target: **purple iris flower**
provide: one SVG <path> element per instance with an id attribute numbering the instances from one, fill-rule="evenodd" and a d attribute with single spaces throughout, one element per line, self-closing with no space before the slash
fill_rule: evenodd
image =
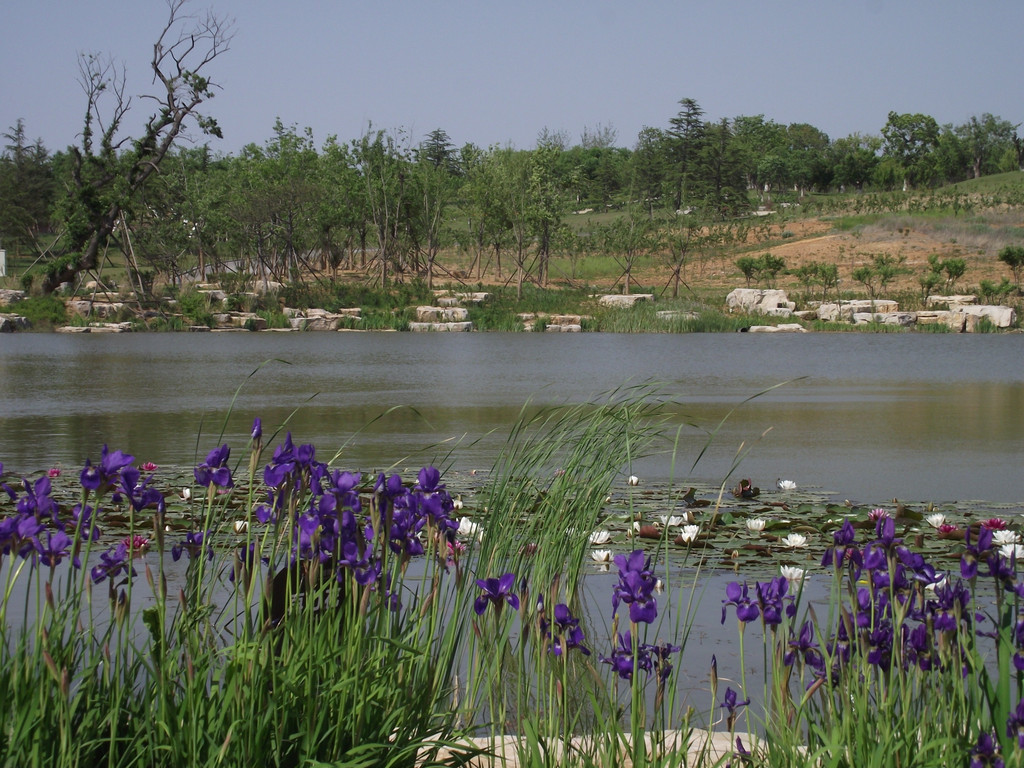
<path id="1" fill-rule="evenodd" d="M 99 540 L 101 532 L 98 526 L 93 523 L 93 510 L 92 506 L 79 504 L 74 506 L 71 513 L 71 525 L 73 529 L 77 531 L 81 539 L 95 541 Z"/>
<path id="2" fill-rule="evenodd" d="M 961 576 L 966 579 L 972 579 L 976 577 L 978 572 L 978 561 L 992 549 L 993 535 L 990 529 L 983 527 L 978 530 L 976 545 L 971 543 L 971 529 L 969 526 L 965 532 L 965 541 L 966 547 L 961 559 Z"/>
<path id="3" fill-rule="evenodd" d="M 508 603 L 514 611 L 519 609 L 519 597 L 511 592 L 516 580 L 514 573 L 507 573 L 498 578 L 477 579 L 477 585 L 484 592 L 474 601 L 474 609 L 477 615 L 482 615 L 487 607 L 488 603 L 493 604 L 499 615 L 504 604 Z"/>
<path id="4" fill-rule="evenodd" d="M 251 432 L 251 439 L 255 444 L 262 440 L 262 422 L 260 417 L 256 417 L 254 420 Z"/>
<path id="5" fill-rule="evenodd" d="M 154 488 L 149 487 L 152 475 L 139 484 L 140 472 L 133 466 L 124 468 L 121 472 L 117 490 L 114 494 L 113 499 L 115 503 L 120 503 L 122 496 L 126 496 L 131 507 L 137 512 L 148 507 L 154 507 L 162 513 L 165 509 L 163 493 Z"/>
<path id="6" fill-rule="evenodd" d="M 372 583 L 379 577 L 379 564 L 372 560 L 368 553 L 361 553 L 357 542 L 349 540 L 343 543 L 341 547 L 341 554 L 338 560 L 338 581 L 342 580 L 345 568 L 352 572 L 356 582 L 362 586 Z"/>
<path id="7" fill-rule="evenodd" d="M 725 621 L 727 607 L 731 605 L 736 607 L 737 619 L 744 624 L 758 619 L 760 615 L 760 609 L 757 603 L 752 602 L 748 595 L 748 587 L 746 583 L 731 582 L 726 589 L 727 598 L 723 601 L 721 624 Z"/>
<path id="8" fill-rule="evenodd" d="M 779 576 L 766 583 L 756 583 L 755 588 L 763 622 L 767 626 L 776 627 L 783 621 L 783 614 L 789 617 L 795 615 L 795 607 L 792 596 L 787 596 L 789 581 L 784 576 Z"/>
<path id="9" fill-rule="evenodd" d="M 927 600 L 922 613 L 915 618 L 924 621 L 930 619 L 936 632 L 948 632 L 957 630 L 958 621 L 962 621 L 969 627 L 971 616 L 967 608 L 971 600 L 971 593 L 961 580 L 954 582 L 948 582 L 939 584 L 934 588 L 933 597 Z"/>
<path id="10" fill-rule="evenodd" d="M 108 452 L 108 447 L 105 443 L 101 451 L 101 460 L 99 466 L 93 466 L 88 458 L 80 476 L 80 483 L 85 489 L 99 493 L 105 492 L 115 481 L 122 469 L 133 464 L 135 460 L 134 456 L 125 454 L 121 450 L 116 450 L 112 453 Z"/>
<path id="11" fill-rule="evenodd" d="M 37 538 L 37 547 L 41 562 L 45 565 L 53 567 L 71 555 L 73 540 L 63 530 L 48 531 L 45 544 Z M 76 555 L 73 560 L 73 564 L 76 568 L 80 568 L 80 560 Z"/>
<path id="12" fill-rule="evenodd" d="M 183 553 L 188 555 L 190 558 L 205 554 L 207 560 L 212 560 L 214 555 L 212 547 L 205 541 L 209 532 L 204 531 L 186 533 L 185 540 L 179 544 L 173 545 L 171 550 L 172 558 L 175 562 L 179 560 Z"/>
<path id="13" fill-rule="evenodd" d="M 3 519 L 0 523 L 0 554 L 8 554 L 15 550 L 20 557 L 27 557 L 38 550 L 38 536 L 44 529 L 42 525 L 34 515 L 16 514 Z"/>
<path id="14" fill-rule="evenodd" d="M 554 623 L 550 627 L 546 619 L 541 622 L 541 630 L 551 642 L 548 650 L 556 656 L 560 656 L 566 651 L 577 648 L 585 655 L 590 655 L 591 651 L 582 644 L 585 638 L 578 618 L 573 617 L 567 605 L 560 603 L 554 607 Z"/>
<path id="15" fill-rule="evenodd" d="M 653 667 L 652 661 L 649 653 L 643 644 L 638 646 L 635 660 L 631 632 L 618 633 L 618 643 L 610 657 L 600 657 L 600 661 L 610 665 L 620 679 L 631 680 L 636 669 L 642 670 L 649 673 Z"/>
<path id="16" fill-rule="evenodd" d="M 936 665 L 932 652 L 931 638 L 926 624 L 920 624 L 910 630 L 905 624 L 903 628 L 906 665 L 916 665 L 923 671 L 929 671 Z"/>
<path id="17" fill-rule="evenodd" d="M 854 579 L 859 578 L 859 570 L 863 565 L 861 553 L 855 545 L 856 539 L 856 532 L 849 520 L 845 520 L 842 526 L 833 533 L 834 546 L 826 550 L 822 559 L 822 567 L 834 566 L 838 570 L 847 560 L 855 569 Z"/>
<path id="18" fill-rule="evenodd" d="M 6 492 L 9 496 L 13 502 L 16 498 L 16 494 L 12 488 L 6 483 L 0 481 L 0 489 Z M 3 474 L 3 464 L 4 463 L 0 462 L 0 478 Z"/>
<path id="19" fill-rule="evenodd" d="M 670 654 L 679 652 L 681 647 L 660 641 L 655 645 L 647 644 L 644 646 L 649 654 L 653 664 L 654 670 L 657 674 L 660 683 L 664 683 L 670 675 L 672 670 L 672 665 L 670 661 Z"/>
<path id="20" fill-rule="evenodd" d="M 30 483 L 27 479 L 22 482 L 26 493 L 18 501 L 16 507 L 18 513 L 25 516 L 32 515 L 39 517 L 50 517 L 55 523 L 57 519 L 58 505 L 50 496 L 52 490 L 50 480 L 46 475 L 36 480 L 34 484 Z"/>
<path id="21" fill-rule="evenodd" d="M 814 623 L 808 619 L 802 626 L 797 639 L 788 642 L 789 651 L 784 655 L 784 664 L 791 667 L 799 656 L 805 663 L 818 670 L 823 670 L 823 660 L 817 643 L 815 640 Z"/>
<path id="22" fill-rule="evenodd" d="M 416 486 L 416 490 L 420 490 L 426 493 L 432 493 L 444 490 L 446 486 L 440 482 L 441 474 L 439 470 L 432 466 L 428 466 L 421 469 L 418 475 L 418 482 Z"/>
<path id="23" fill-rule="evenodd" d="M 1012 737 L 1016 736 L 1019 749 L 1024 749 L 1024 699 L 1021 699 L 1008 719 L 1006 732 L 1008 737 Z"/>
<path id="24" fill-rule="evenodd" d="M 198 484 L 205 487 L 213 485 L 223 488 L 230 488 L 234 485 L 230 468 L 226 465 L 230 455 L 230 449 L 226 443 L 218 448 L 211 450 L 203 463 L 197 466 L 194 471 L 194 476 Z"/>
<path id="25" fill-rule="evenodd" d="M 613 559 L 619 570 L 619 581 L 614 589 L 612 603 L 613 613 L 617 610 L 619 603 L 623 602 L 629 605 L 630 621 L 634 623 L 653 623 L 657 616 L 657 603 L 653 594 L 657 581 L 650 569 L 650 563 L 646 561 L 644 551 L 638 548 L 629 555 L 618 555 Z"/>
<path id="26" fill-rule="evenodd" d="M 992 734 L 988 732 L 983 732 L 979 737 L 976 746 L 970 750 L 970 768 L 1004 768 L 1004 762 L 998 750 L 998 743 Z"/>
<path id="27" fill-rule="evenodd" d="M 122 572 L 131 571 L 132 577 L 136 573 L 130 562 L 130 553 L 128 545 L 123 541 L 110 550 L 101 553 L 100 558 L 101 562 L 90 571 L 93 582 L 98 583 L 108 578 L 113 578 Z"/>

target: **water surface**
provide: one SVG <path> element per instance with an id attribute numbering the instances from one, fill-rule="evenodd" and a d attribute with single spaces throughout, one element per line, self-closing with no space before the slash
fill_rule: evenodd
<path id="1" fill-rule="evenodd" d="M 0 458 L 7 471 L 30 472 L 58 463 L 77 468 L 87 456 L 96 459 L 104 442 L 156 464 L 191 464 L 223 439 L 243 451 L 253 417 L 261 416 L 267 430 L 286 422 L 298 442 L 315 442 L 323 460 L 344 447 L 340 465 L 366 471 L 446 459 L 456 468 L 488 469 L 522 407 L 593 401 L 617 387 L 656 381 L 671 400 L 682 438 L 674 465 L 675 481 L 734 482 L 740 475 L 768 487 L 780 476 L 858 501 L 979 499 L 1013 503 L 1024 502 L 1021 463 L 1024 434 L 1024 335 L 826 334 L 593 334 L 213 333 L 97 335 L 15 334 L 0 337 Z M 655 480 L 673 473 L 672 462 L 662 455 L 623 469 Z M 692 467 L 709 436 L 728 415 L 701 461 Z M 728 476 L 737 451 L 745 454 L 737 471 Z"/>

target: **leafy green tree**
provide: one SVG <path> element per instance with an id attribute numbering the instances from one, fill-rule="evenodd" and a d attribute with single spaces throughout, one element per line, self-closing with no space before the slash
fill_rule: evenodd
<path id="1" fill-rule="evenodd" d="M 884 294 L 886 287 L 894 281 L 899 275 L 908 273 L 904 266 L 906 258 L 904 255 L 896 256 L 882 253 L 873 255 L 871 264 L 861 265 L 852 272 L 853 279 L 865 285 L 872 300 Z"/>
<path id="2" fill-rule="evenodd" d="M 979 288 L 979 292 L 983 300 L 988 303 L 994 303 L 1002 301 L 1012 292 L 1016 290 L 1016 286 L 1012 283 L 1004 276 L 998 284 L 984 279 L 980 281 Z"/>
<path id="3" fill-rule="evenodd" d="M 819 129 L 806 123 L 794 123 L 787 126 L 786 133 L 788 158 L 791 180 L 799 188 L 801 196 L 811 187 L 828 188 L 832 174 L 826 159 L 826 154 L 830 144 L 829 137 Z"/>
<path id="4" fill-rule="evenodd" d="M 616 282 L 622 280 L 623 294 L 629 295 L 631 291 L 632 272 L 640 259 L 649 255 L 661 244 L 659 230 L 654 221 L 634 206 L 630 206 L 622 216 L 616 218 L 601 228 L 599 236 L 604 251 L 614 259 L 622 271 Z"/>
<path id="5" fill-rule="evenodd" d="M 417 160 L 427 163 L 438 169 L 442 168 L 451 174 L 457 175 L 459 171 L 455 147 L 447 133 L 439 127 L 430 132 L 427 137 L 420 145 Z"/>
<path id="6" fill-rule="evenodd" d="M 689 203 L 690 186 L 692 181 L 699 176 L 699 159 L 705 136 L 705 126 L 702 119 L 703 110 L 693 98 L 684 98 L 679 102 L 680 110 L 675 117 L 669 119 L 670 127 L 667 132 L 670 168 L 672 168 L 674 191 L 674 210 L 680 210 Z"/>
<path id="7" fill-rule="evenodd" d="M 532 265 L 529 250 L 533 237 L 535 216 L 531 194 L 531 187 L 533 183 L 534 161 L 531 152 L 505 148 L 492 151 L 489 173 L 491 182 L 490 215 L 496 224 L 500 222 L 502 226 L 490 229 L 493 241 L 506 242 L 510 237 L 512 254 L 515 264 L 517 299 L 521 299 L 523 283 L 532 273 Z"/>
<path id="8" fill-rule="evenodd" d="M 55 195 L 56 187 L 52 162 L 47 150 L 39 139 L 32 144 L 28 144 L 23 120 L 19 119 L 13 127 L 2 136 L 7 142 L 0 157 L 0 237 L 5 246 L 17 254 L 24 248 L 35 254 L 43 252 L 38 240 L 41 233 L 50 229 L 50 212 Z"/>
<path id="9" fill-rule="evenodd" d="M 668 282 L 672 285 L 672 298 L 678 298 L 679 288 L 683 281 L 683 274 L 689 261 L 692 252 L 699 244 L 702 229 L 699 220 L 692 216 L 672 216 L 663 230 L 663 244 L 667 253 L 671 274 Z"/>
<path id="10" fill-rule="evenodd" d="M 530 172 L 528 194 L 529 199 L 528 212 L 529 222 L 534 234 L 537 245 L 538 263 L 538 282 L 545 287 L 548 282 L 552 237 L 560 224 L 564 209 L 563 195 L 557 172 L 558 162 L 563 152 L 559 145 L 552 143 L 539 145 L 530 155 Z"/>
<path id="11" fill-rule="evenodd" d="M 735 263 L 737 267 L 743 275 L 745 279 L 748 289 L 751 284 L 757 277 L 759 273 L 759 258 L 748 256 L 737 259 Z"/>
<path id="12" fill-rule="evenodd" d="M 293 279 L 303 272 L 317 274 L 319 265 L 308 258 L 318 244 L 317 217 L 319 201 L 322 197 L 322 191 L 318 184 L 319 160 L 311 129 L 307 127 L 300 133 L 295 125 L 285 127 L 278 118 L 274 126 L 274 136 L 264 147 L 259 170 L 267 205 L 271 234 L 272 257 L 280 275 L 286 275 Z"/>
<path id="13" fill-rule="evenodd" d="M 157 92 L 146 96 L 158 104 L 156 111 L 144 125 L 140 136 L 133 140 L 121 134 L 122 123 L 128 111 L 130 99 L 125 94 L 125 73 L 110 61 L 92 54 L 81 58 L 81 80 L 86 96 L 86 116 L 80 145 L 69 148 L 70 172 L 64 182 L 66 191 L 59 204 L 65 227 L 57 257 L 47 263 L 42 288 L 47 294 L 86 271 L 95 269 L 108 242 L 137 195 L 155 173 L 190 121 L 206 134 L 221 137 L 221 131 L 215 120 L 197 111 L 213 95 L 215 86 L 204 71 L 227 50 L 231 37 L 230 26 L 213 15 L 194 17 L 183 12 L 186 0 L 168 0 L 170 15 L 153 48 L 151 67 Z M 104 108 L 108 97 L 113 100 L 111 108 Z"/>
<path id="14" fill-rule="evenodd" d="M 631 158 L 631 188 L 646 208 L 649 216 L 653 217 L 655 208 L 661 200 L 666 182 L 668 137 L 662 130 L 645 126 L 639 133 Z"/>
<path id="15" fill-rule="evenodd" d="M 405 271 L 408 248 L 407 233 L 409 200 L 408 173 L 411 160 L 409 149 L 403 145 L 403 134 L 395 136 L 380 130 L 373 131 L 371 127 L 360 139 L 353 142 L 353 154 L 365 189 L 367 205 L 377 246 L 374 261 L 379 272 L 379 286 L 386 289 L 389 280 L 394 274 Z"/>
<path id="16" fill-rule="evenodd" d="M 356 266 L 356 252 L 360 257 L 359 265 L 365 268 L 365 263 L 371 219 L 367 203 L 365 186 L 358 172 L 352 146 L 338 141 L 337 137 L 331 135 L 323 145 L 319 158 L 318 174 L 321 197 L 318 202 L 317 223 L 322 247 L 327 255 L 332 272 L 345 265 L 350 269 Z"/>
<path id="17" fill-rule="evenodd" d="M 702 150 L 700 163 L 706 174 L 706 186 L 704 198 L 709 215 L 723 217 L 734 216 L 749 211 L 749 206 L 745 189 L 741 158 L 734 137 L 732 127 L 727 119 L 723 118 L 717 123 L 708 124 L 705 129 L 705 139 Z"/>
<path id="18" fill-rule="evenodd" d="M 938 282 L 943 282 L 943 291 L 947 294 L 953 292 L 956 282 L 966 273 L 967 263 L 965 259 L 958 257 L 953 257 L 946 259 L 941 259 L 938 254 L 932 254 L 928 258 L 930 272 L 939 278 Z"/>
<path id="19" fill-rule="evenodd" d="M 860 191 L 871 181 L 874 171 L 878 164 L 882 141 L 880 137 L 855 133 L 831 143 L 829 153 L 833 174 L 833 183 L 843 187 L 852 187 Z"/>
<path id="20" fill-rule="evenodd" d="M 441 250 L 451 239 L 451 232 L 446 223 L 445 215 L 455 195 L 456 181 L 453 171 L 453 165 L 449 156 L 438 157 L 436 153 L 424 153 L 411 164 L 409 171 L 411 195 L 416 196 L 415 204 L 409 207 L 411 218 L 409 230 L 419 269 L 424 274 L 428 290 L 433 290 L 437 258 Z"/>
<path id="21" fill-rule="evenodd" d="M 1024 272 L 1024 246 L 1009 245 L 1002 248 L 998 254 L 998 259 L 1009 267 L 1014 278 L 1014 282 L 1018 289 L 1021 287 L 1021 277 Z"/>
<path id="22" fill-rule="evenodd" d="M 758 260 L 757 268 L 759 276 L 764 278 L 767 286 L 770 288 L 775 286 L 778 274 L 785 272 L 785 260 L 781 257 L 775 256 L 769 253 L 764 253 Z"/>
<path id="23" fill-rule="evenodd" d="M 593 129 L 585 125 L 581 135 L 580 146 L 584 149 L 614 149 L 617 136 L 617 132 L 611 124 L 604 124 L 598 123 Z"/>
<path id="24" fill-rule="evenodd" d="M 808 262 L 792 272 L 805 287 L 808 293 L 813 286 L 820 285 L 822 290 L 820 300 L 825 301 L 830 290 L 837 290 L 839 279 L 838 265 L 830 263 L 816 262 Z"/>
<path id="25" fill-rule="evenodd" d="M 902 171 L 905 182 L 910 187 L 931 183 L 936 176 L 935 151 L 938 146 L 940 131 L 935 119 L 930 116 L 918 113 L 914 114 L 901 114 L 890 112 L 885 126 L 882 130 L 885 154 L 894 159 Z"/>
<path id="26" fill-rule="evenodd" d="M 984 175 L 1000 172 L 998 161 L 1012 149 L 1015 135 L 1015 126 L 1008 121 L 988 113 L 984 113 L 979 117 L 973 116 L 965 123 L 955 128 L 954 132 L 964 144 L 970 163 L 970 168 L 974 178 L 979 178 Z"/>
<path id="27" fill-rule="evenodd" d="M 970 164 L 969 150 L 966 144 L 950 125 L 946 125 L 941 128 L 936 146 L 933 154 L 934 176 L 935 181 L 943 181 L 949 183 L 954 183 L 962 181 L 968 177 Z"/>
<path id="28" fill-rule="evenodd" d="M 762 114 L 754 116 L 738 116 L 732 122 L 732 129 L 734 144 L 741 172 L 744 176 L 747 189 L 756 189 L 759 193 L 763 190 L 766 180 L 760 177 L 758 172 L 760 163 L 765 156 L 781 153 L 786 146 L 785 127 L 770 120 L 766 120 Z"/>
<path id="29" fill-rule="evenodd" d="M 226 208 L 226 162 L 213 157 L 208 146 L 179 148 L 165 159 L 160 173 L 140 192 L 140 205 L 134 207 L 126 221 L 131 231 L 131 241 L 127 243 L 129 264 L 134 260 L 158 274 L 166 275 L 171 282 L 180 284 L 185 274 L 193 270 L 197 279 L 204 280 L 210 263 L 217 263 L 216 244 L 224 238 L 228 220 Z"/>

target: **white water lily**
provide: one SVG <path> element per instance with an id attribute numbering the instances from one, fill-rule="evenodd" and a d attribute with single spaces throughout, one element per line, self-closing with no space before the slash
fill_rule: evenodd
<path id="1" fill-rule="evenodd" d="M 803 581 L 806 576 L 806 570 L 795 566 L 783 565 L 781 568 L 781 574 L 789 583 L 799 583 Z"/>
<path id="2" fill-rule="evenodd" d="M 756 518 L 748 518 L 746 521 L 746 526 L 748 530 L 755 533 L 759 533 L 764 530 L 767 521 L 763 518 L 758 517 Z"/>
<path id="3" fill-rule="evenodd" d="M 779 490 L 788 491 L 795 490 L 797 486 L 795 482 L 791 480 L 783 479 L 779 479 L 777 482 L 777 486 Z"/>
<path id="4" fill-rule="evenodd" d="M 673 527 L 682 525 L 686 520 L 685 518 L 680 516 L 660 515 L 659 519 L 662 524 L 667 527 Z"/>
<path id="5" fill-rule="evenodd" d="M 482 541 L 484 532 L 483 527 L 466 517 L 460 518 L 457 534 L 466 538 L 474 538 L 479 541 Z"/>
<path id="6" fill-rule="evenodd" d="M 1006 529 L 1002 530 L 997 530 L 992 532 L 992 541 L 993 545 L 1000 546 L 1016 544 L 1020 542 L 1020 535 L 1011 530 Z"/>
<path id="7" fill-rule="evenodd" d="M 683 542 L 690 543 L 696 539 L 700 531 L 700 526 L 698 525 L 692 524 L 683 526 L 681 532 L 680 536 Z"/>
<path id="8" fill-rule="evenodd" d="M 592 545 L 601 545 L 607 543 L 611 538 L 611 533 L 606 530 L 598 530 L 593 532 L 589 536 L 589 543 Z"/>
<path id="9" fill-rule="evenodd" d="M 594 562 L 601 563 L 607 563 L 612 561 L 612 554 L 611 550 L 606 550 L 600 549 L 591 551 L 591 557 Z"/>
<path id="10" fill-rule="evenodd" d="M 933 592 L 937 589 L 946 585 L 948 578 L 944 576 L 936 582 L 925 584 L 924 589 Z"/>
<path id="11" fill-rule="evenodd" d="M 235 520 L 233 523 L 233 529 L 236 534 L 242 534 L 248 532 L 248 522 L 244 520 Z"/>
<path id="12" fill-rule="evenodd" d="M 807 538 L 805 535 L 798 533 L 790 533 L 780 541 L 782 545 L 787 548 L 802 548 L 807 546 Z"/>
<path id="13" fill-rule="evenodd" d="M 1004 544 L 999 548 L 1000 553 L 1003 557 L 1016 559 L 1017 561 L 1024 562 L 1024 545 L 1015 543 L 1011 544 Z"/>
<path id="14" fill-rule="evenodd" d="M 946 519 L 945 515 L 941 513 L 934 513 L 925 518 L 926 522 L 932 527 L 937 529 L 938 528 L 945 523 Z"/>
<path id="15" fill-rule="evenodd" d="M 186 501 L 190 501 L 192 494 L 190 487 L 183 487 L 180 492 L 181 498 Z"/>
<path id="16" fill-rule="evenodd" d="M 462 510 L 464 505 L 461 496 L 461 494 L 454 499 L 452 503 L 455 510 Z"/>
<path id="17" fill-rule="evenodd" d="M 639 478 L 635 475 L 630 475 L 627 479 L 627 484 L 631 486 L 637 486 L 640 482 Z"/>

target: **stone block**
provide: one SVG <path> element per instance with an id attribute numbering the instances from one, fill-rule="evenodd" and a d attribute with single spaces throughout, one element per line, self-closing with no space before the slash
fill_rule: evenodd
<path id="1" fill-rule="evenodd" d="M 807 332 L 807 329 L 797 323 L 792 323 L 788 324 L 782 324 L 775 326 L 768 326 L 760 325 L 748 327 L 747 332 L 756 333 L 776 333 L 791 332 L 800 333 Z"/>
<path id="2" fill-rule="evenodd" d="M 963 332 L 965 323 L 965 315 L 958 312 L 937 310 L 933 311 L 920 311 L 916 313 L 916 322 L 921 325 L 940 324 L 945 325 L 955 332 Z"/>
<path id="3" fill-rule="evenodd" d="M 962 305 L 950 310 L 956 313 L 971 317 L 985 318 L 994 326 L 998 328 L 1010 328 L 1016 323 L 1016 312 L 1012 307 L 999 305 Z"/>
<path id="4" fill-rule="evenodd" d="M 472 322 L 411 322 L 408 329 L 412 332 L 468 332 L 472 330 Z"/>
<path id="5" fill-rule="evenodd" d="M 8 306 L 13 303 L 25 298 L 25 292 L 21 290 L 5 289 L 0 289 L 0 306 Z"/>
<path id="6" fill-rule="evenodd" d="M 654 301 L 654 295 L 641 293 L 624 295 L 620 294 L 603 295 L 598 298 L 598 303 L 603 306 L 619 308 L 628 308 L 634 306 L 637 302 Z"/>
<path id="7" fill-rule="evenodd" d="M 787 316 L 795 309 L 796 303 L 789 301 L 785 291 L 778 289 L 764 289 L 738 288 L 730 292 L 726 298 L 726 304 L 729 312 L 742 312 L 750 314 L 773 314 L 777 316 Z"/>
<path id="8" fill-rule="evenodd" d="M 948 296 L 936 295 L 929 295 L 926 300 L 926 307 L 932 308 L 944 305 L 951 308 L 954 306 L 974 304 L 978 301 L 976 295 L 952 295 Z"/>
<path id="9" fill-rule="evenodd" d="M 31 323 L 25 317 L 13 314 L 0 314 L 0 332 L 13 332 L 19 330 L 27 330 L 31 327 Z"/>

